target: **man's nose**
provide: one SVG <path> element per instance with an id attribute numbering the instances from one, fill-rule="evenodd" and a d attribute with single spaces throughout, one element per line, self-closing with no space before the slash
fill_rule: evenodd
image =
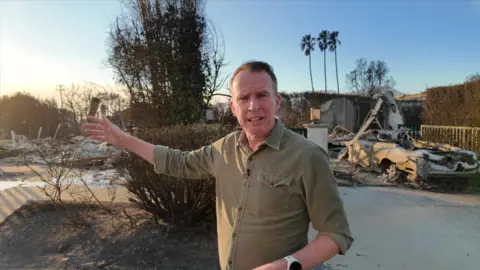
<path id="1" fill-rule="evenodd" d="M 259 104 L 256 98 L 254 98 L 250 99 L 248 110 L 249 109 L 250 111 L 254 111 L 259 109 Z"/>

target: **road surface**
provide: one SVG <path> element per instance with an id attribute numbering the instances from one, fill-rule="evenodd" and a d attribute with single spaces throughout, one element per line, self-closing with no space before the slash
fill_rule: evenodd
<path id="1" fill-rule="evenodd" d="M 439 194 L 409 190 L 388 188 L 356 188 L 340 187 L 355 241 L 346 256 L 337 256 L 325 264 L 325 269 L 348 269 L 363 270 L 382 269 L 395 270 L 399 269 L 452 270 L 473 270 L 480 269 L 480 197 Z M 314 231 L 310 230 L 310 240 L 315 236 Z"/>
<path id="2" fill-rule="evenodd" d="M 346 256 L 337 256 L 328 262 L 324 269 L 348 270 L 346 269 L 363 270 L 383 269 L 390 270 L 407 270 L 476 270 L 480 268 L 480 196 L 472 196 L 448 195 L 392 188 L 362 187 L 354 188 L 340 187 L 340 191 L 344 200 L 347 213 L 355 241 Z M 0 222 L 15 210 L 28 200 L 39 200 L 44 197 L 37 187 L 14 187 L 16 183 L 3 182 L 0 186 Z M 106 189 L 95 189 L 99 198 Z M 311 229 L 310 240 L 314 238 L 315 234 Z M 122 196 L 117 191 L 117 199 L 121 200 Z"/>

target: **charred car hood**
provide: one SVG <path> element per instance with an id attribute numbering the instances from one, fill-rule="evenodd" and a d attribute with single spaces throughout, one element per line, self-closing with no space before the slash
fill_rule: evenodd
<path id="1" fill-rule="evenodd" d="M 478 168 L 478 162 L 476 153 L 469 151 L 465 150 L 453 151 L 441 151 L 421 149 L 419 150 L 415 150 L 412 157 L 421 158 L 425 161 L 429 162 L 431 167 L 437 170 L 460 171 L 470 170 Z"/>

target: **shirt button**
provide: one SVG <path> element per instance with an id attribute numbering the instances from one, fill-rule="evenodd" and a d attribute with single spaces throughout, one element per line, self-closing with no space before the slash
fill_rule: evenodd
<path id="1" fill-rule="evenodd" d="M 232 263 L 231 259 L 230 261 L 229 259 L 228 264 L 231 265 Z"/>
<path id="2" fill-rule="evenodd" d="M 235 233 L 233 233 L 233 237 L 236 237 L 237 234 Z"/>
<path id="3" fill-rule="evenodd" d="M 243 207 L 239 207 L 239 209 L 237 210 L 242 211 L 243 209 Z"/>
<path id="4" fill-rule="evenodd" d="M 246 180 L 244 183 L 244 186 L 248 186 L 246 185 L 248 184 Z"/>

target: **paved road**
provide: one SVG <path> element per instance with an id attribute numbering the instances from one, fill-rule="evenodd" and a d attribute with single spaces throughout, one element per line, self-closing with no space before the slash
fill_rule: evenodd
<path id="1" fill-rule="evenodd" d="M 352 188 L 340 187 L 343 196 L 348 216 L 355 239 L 354 243 L 346 256 L 337 256 L 328 262 L 325 269 L 349 269 L 362 270 L 383 269 L 394 270 L 398 269 L 453 270 L 473 270 L 480 269 L 480 197 L 468 196 L 455 196 L 405 190 L 381 188 Z M 314 231 L 310 231 L 310 240 L 314 237 Z"/>
<path id="2" fill-rule="evenodd" d="M 399 269 L 424 270 L 473 270 L 480 269 L 480 197 L 470 196 L 446 195 L 389 188 L 376 188 L 372 187 L 356 188 L 340 187 L 355 240 L 354 244 L 346 256 L 337 256 L 327 263 L 325 269 L 335 269 L 342 270 L 346 269 L 365 270 L 382 269 L 395 270 Z M 0 223 L 17 208 L 28 200 L 38 200 L 45 196 L 35 187 L 15 187 L 0 190 Z M 107 196 L 105 189 L 95 189 L 97 196 L 102 197 Z M 118 191 L 117 200 L 121 201 L 125 199 L 122 195 L 127 193 Z M 314 236 L 313 230 L 310 232 L 311 240 Z"/>
<path id="3" fill-rule="evenodd" d="M 44 184 L 40 182 L 27 182 L 21 183 L 18 181 L 12 182 L 0 181 L 0 224 L 16 210 L 29 201 L 36 201 L 49 200 L 38 186 Z M 69 201 L 73 200 L 82 201 L 85 197 L 90 197 L 91 193 L 82 185 L 72 185 L 70 188 L 70 192 L 63 192 L 62 199 Z M 96 187 L 90 187 L 90 189 L 100 201 L 110 202 L 112 197 L 108 189 Z M 128 202 L 128 193 L 126 189 L 122 187 L 118 187 L 115 191 L 115 202 Z"/>

